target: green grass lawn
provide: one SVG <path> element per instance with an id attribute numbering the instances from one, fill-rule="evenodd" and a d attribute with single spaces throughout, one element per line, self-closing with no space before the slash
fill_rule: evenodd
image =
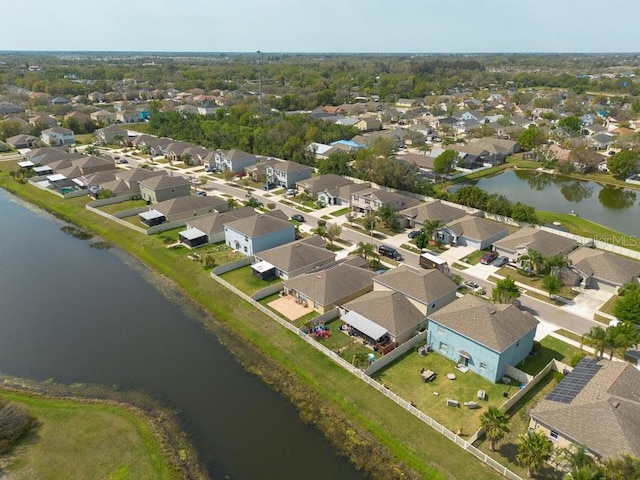
<path id="1" fill-rule="evenodd" d="M 93 143 L 95 140 L 95 136 L 92 132 L 87 134 L 76 134 L 74 135 L 75 143 L 78 145 L 85 145 Z"/>
<path id="2" fill-rule="evenodd" d="M 147 423 L 128 410 L 101 403 L 87 403 L 38 397 L 9 392 L 0 392 L 0 398 L 22 405 L 37 418 L 38 426 L 11 452 L 15 462 L 5 470 L 9 478 L 16 480 L 38 479 L 42 480 L 103 478 L 108 479 L 172 479 L 177 477 L 170 469 L 165 460 L 160 446 L 154 437 Z"/>
<path id="3" fill-rule="evenodd" d="M 518 387 L 514 382 L 509 386 L 502 384 L 496 384 L 470 371 L 463 373 L 455 369 L 455 363 L 436 352 L 431 352 L 426 356 L 421 356 L 414 351 L 410 351 L 390 365 L 374 375 L 377 380 L 405 399 L 413 401 L 417 408 L 454 432 L 461 428 L 464 435 L 470 435 L 480 427 L 479 417 L 490 406 L 498 406 L 505 402 L 504 391 L 514 393 Z M 477 401 L 477 392 L 480 388 L 486 391 L 488 400 L 481 402 L 481 409 L 468 409 L 462 404 L 466 401 Z M 425 383 L 419 374 L 422 368 L 429 369 L 437 373 L 436 379 Z M 460 408 L 447 406 L 446 401 L 448 397 L 460 401 Z M 447 373 L 454 373 L 457 377 L 454 381 L 447 378 Z"/>
<path id="4" fill-rule="evenodd" d="M 483 250 L 479 250 L 473 252 L 469 255 L 463 259 L 463 261 L 471 265 L 475 265 L 479 263 L 483 255 L 487 253 L 488 252 Z"/>
<path id="5" fill-rule="evenodd" d="M 141 199 L 139 200 L 130 200 L 118 203 L 106 205 L 99 207 L 98 209 L 106 213 L 113 214 L 117 212 L 124 211 L 135 208 L 142 207 L 146 205 L 146 201 Z"/>
<path id="6" fill-rule="evenodd" d="M 350 209 L 349 207 L 345 207 L 345 208 L 338 210 L 330 214 L 333 217 L 338 217 L 346 214 L 349 213 Z"/>
<path id="7" fill-rule="evenodd" d="M 635 237 L 622 234 L 613 230 L 580 217 L 573 216 L 573 215 L 554 212 L 536 211 L 540 224 L 546 224 L 558 221 L 571 233 L 589 238 L 595 238 L 619 246 L 625 247 L 631 250 L 640 251 L 640 244 Z"/>
<path id="8" fill-rule="evenodd" d="M 610 315 L 613 315 L 614 308 L 617 301 L 620 297 L 619 295 L 615 294 L 601 307 L 600 306 L 600 311 L 604 313 L 606 313 Z"/>
<path id="9" fill-rule="evenodd" d="M 582 336 L 564 329 L 559 329 L 554 332 L 554 333 L 558 333 L 557 334 L 580 343 L 582 342 Z M 563 362 L 566 363 L 568 362 Z"/>
<path id="10" fill-rule="evenodd" d="M 527 412 L 531 410 L 553 390 L 558 382 L 556 372 L 549 372 L 545 377 L 520 399 L 507 413 L 509 417 L 509 426 L 510 430 L 501 441 L 497 443 L 495 452 L 489 451 L 489 443 L 484 437 L 475 444 L 482 451 L 522 477 L 527 478 L 527 471 L 516 462 L 518 436 L 526 432 L 529 426 L 529 419 Z M 564 475 L 549 467 L 544 467 L 535 478 L 541 480 L 561 480 Z"/>
<path id="11" fill-rule="evenodd" d="M 170 279 L 211 314 L 208 327 L 221 334 L 229 330 L 227 344 L 249 369 L 262 356 L 255 371 L 270 384 L 277 385 L 306 418 L 310 418 L 331 439 L 337 424 L 355 430 L 356 439 L 364 439 L 363 435 L 369 435 L 393 456 L 393 462 L 401 463 L 416 471 L 420 478 L 441 479 L 472 478 L 476 480 L 493 480 L 502 478 L 497 472 L 483 465 L 473 456 L 453 446 L 449 440 L 426 426 L 414 416 L 343 369 L 285 329 L 277 326 L 274 321 L 214 282 L 198 262 L 187 261 L 183 253 L 179 256 L 167 249 L 159 237 L 142 235 L 86 210 L 84 197 L 66 200 L 46 193 L 28 184 L 20 184 L 11 179 L 8 172 L 16 167 L 15 162 L 4 162 L 0 167 L 0 185 L 26 200 L 49 210 L 61 218 L 72 221 L 79 227 L 90 230 L 105 240 L 131 253 L 161 275 Z M 242 344 L 234 348 L 232 338 L 242 338 Z M 322 414 L 316 414 L 313 405 L 322 405 Z M 252 353 L 254 348 L 261 354 Z"/>
<path id="12" fill-rule="evenodd" d="M 495 273 L 505 277 L 509 276 L 515 281 L 534 288 L 544 291 L 543 282 L 543 276 L 526 276 L 513 268 L 504 266 Z M 564 285 L 559 291 L 558 295 L 568 299 L 573 299 L 579 294 L 572 290 L 571 286 Z"/>
<path id="13" fill-rule="evenodd" d="M 566 343 L 554 337 L 548 336 L 541 341 L 535 354 L 526 358 L 517 368 L 531 375 L 536 375 L 554 358 L 568 365 L 572 357 L 576 354 L 580 353 L 580 349 Z"/>
<path id="14" fill-rule="evenodd" d="M 250 265 L 245 266 L 220 275 L 221 278 L 230 283 L 240 290 L 248 295 L 250 295 L 262 289 L 275 283 L 278 283 L 282 281 L 279 277 L 274 277 L 268 280 L 263 280 L 253 275 Z"/>

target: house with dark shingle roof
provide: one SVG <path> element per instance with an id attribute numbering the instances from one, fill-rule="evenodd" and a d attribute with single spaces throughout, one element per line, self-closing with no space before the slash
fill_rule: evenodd
<path id="1" fill-rule="evenodd" d="M 556 447 L 580 446 L 593 456 L 604 459 L 617 457 L 624 453 L 640 458 L 640 372 L 629 363 L 595 359 L 587 357 L 582 360 L 555 388 L 550 394 L 530 411 L 530 428 L 544 432 L 552 441 Z"/>
<path id="2" fill-rule="evenodd" d="M 208 165 L 212 168 L 223 172 L 226 171 L 230 171 L 237 174 L 256 163 L 256 156 L 241 150 L 236 149 L 232 149 L 227 151 L 219 150 L 214 153 L 208 160 Z"/>
<path id="3" fill-rule="evenodd" d="M 41 132 L 41 140 L 47 144 L 51 146 L 66 145 L 75 144 L 75 139 L 74 132 L 69 129 L 61 127 L 52 127 L 54 128 L 49 128 Z"/>
<path id="4" fill-rule="evenodd" d="M 20 134 L 6 139 L 6 143 L 12 147 L 16 149 L 23 149 L 32 148 L 37 145 L 37 138 L 33 136 L 24 134 Z"/>
<path id="5" fill-rule="evenodd" d="M 482 376 L 494 382 L 498 381 L 504 376 L 508 365 L 514 366 L 528 356 L 531 351 L 538 322 L 530 313 L 520 310 L 513 304 L 496 304 L 472 295 L 465 295 L 435 312 L 429 315 L 428 332 L 428 345 L 435 351 Z"/>
<path id="6" fill-rule="evenodd" d="M 375 188 L 370 188 L 354 192 L 351 194 L 351 210 L 355 212 L 364 213 L 378 210 L 382 205 L 387 204 L 395 211 L 400 211 L 418 205 L 420 201 L 412 197 L 397 193 Z"/>
<path id="7" fill-rule="evenodd" d="M 404 295 L 398 291 L 386 290 L 373 291 L 345 304 L 341 308 L 341 320 L 353 330 L 373 344 L 394 344 L 398 346 L 416 335 L 426 324 L 426 316 Z"/>
<path id="8" fill-rule="evenodd" d="M 324 174 L 296 182 L 296 187 L 299 191 L 308 195 L 313 198 L 317 198 L 317 195 L 321 192 L 330 190 L 332 191 L 336 190 L 345 185 L 353 184 L 353 181 L 340 175 L 332 174 Z"/>
<path id="9" fill-rule="evenodd" d="M 255 264 L 262 264 L 260 268 L 254 271 L 259 272 L 263 271 L 265 266 L 269 270 L 273 269 L 273 275 L 286 280 L 334 262 L 336 257 L 335 253 L 326 249 L 325 241 L 320 236 L 313 236 L 265 250 L 255 254 Z"/>
<path id="10" fill-rule="evenodd" d="M 398 291 L 404 295 L 426 316 L 444 306 L 450 303 L 456 299 L 457 285 L 448 277 L 437 269 L 418 269 L 405 265 L 401 265 L 375 278 L 374 283 L 374 291 Z"/>
<path id="11" fill-rule="evenodd" d="M 466 212 L 462 209 L 447 205 L 439 201 L 432 201 L 434 202 L 422 203 L 413 207 L 402 210 L 398 213 L 404 218 L 407 228 L 420 228 L 430 221 L 438 221 L 442 225 L 449 223 L 465 216 Z"/>
<path id="12" fill-rule="evenodd" d="M 251 256 L 259 252 L 291 242 L 295 241 L 295 229 L 294 225 L 286 220 L 282 212 L 278 210 L 275 210 L 265 214 L 261 214 L 231 221 L 225 224 L 225 241 L 231 248 L 244 254 L 244 255 Z"/>
<path id="13" fill-rule="evenodd" d="M 157 203 L 177 197 L 189 195 L 191 187 L 189 180 L 185 177 L 179 176 L 157 175 L 139 181 L 141 197 L 145 200 L 152 203 Z"/>
<path id="14" fill-rule="evenodd" d="M 571 263 L 570 269 L 577 273 L 581 279 L 581 283 L 585 288 L 604 289 L 614 292 L 619 287 L 629 282 L 637 282 L 640 276 L 640 262 L 627 257 L 583 246 L 572 252 L 568 256 Z"/>
<path id="15" fill-rule="evenodd" d="M 100 157 L 85 155 L 83 157 L 71 160 L 71 163 L 76 166 L 82 171 L 82 175 L 88 175 L 96 172 L 103 171 L 116 170 L 115 161 L 110 157 Z"/>
<path id="16" fill-rule="evenodd" d="M 544 257 L 550 257 L 556 255 L 568 255 L 576 246 L 576 241 L 570 238 L 554 234 L 547 231 L 532 227 L 525 227 L 493 243 L 494 250 L 500 255 L 505 256 L 515 261 L 522 255 L 528 255 L 530 251 L 534 250 Z"/>
<path id="17" fill-rule="evenodd" d="M 471 246 L 479 250 L 482 250 L 490 246 L 496 241 L 509 235 L 509 228 L 504 224 L 479 217 L 473 216 L 466 216 L 437 229 L 436 236 L 444 243 L 454 244 L 464 246 Z"/>
<path id="18" fill-rule="evenodd" d="M 222 198 L 211 196 L 201 196 L 187 195 L 160 202 L 149 208 L 149 211 L 160 213 L 164 220 L 170 222 L 188 219 L 212 213 L 226 212 L 229 208 L 228 201 Z M 142 212 L 140 215 L 141 221 L 145 222 L 148 217 L 148 212 Z"/>
<path id="19" fill-rule="evenodd" d="M 245 207 L 231 210 L 221 213 L 215 213 L 194 218 L 186 221 L 187 230 L 179 232 L 179 241 L 192 248 L 207 244 L 219 243 L 224 241 L 224 224 L 239 219 L 257 215 L 256 211 L 251 207 Z"/>
<path id="20" fill-rule="evenodd" d="M 291 278 L 285 282 L 285 291 L 289 294 L 306 303 L 321 314 L 372 291 L 373 287 L 373 279 L 377 274 L 369 269 L 366 261 L 361 257 L 353 257 L 352 259 Z"/>
<path id="21" fill-rule="evenodd" d="M 314 170 L 312 167 L 289 161 L 277 161 L 266 166 L 265 170 L 266 182 L 286 188 L 293 188 L 297 182 L 310 178 Z"/>

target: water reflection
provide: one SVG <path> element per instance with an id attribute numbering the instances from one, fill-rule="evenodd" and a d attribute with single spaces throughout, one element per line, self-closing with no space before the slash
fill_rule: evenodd
<path id="1" fill-rule="evenodd" d="M 578 203 L 592 196 L 594 190 L 593 186 L 589 186 L 589 182 L 587 182 L 576 180 L 574 180 L 567 183 L 565 183 L 561 186 L 560 191 L 564 197 L 567 201 L 572 202 Z"/>
<path id="2" fill-rule="evenodd" d="M 604 207 L 617 210 L 629 208 L 633 206 L 637 197 L 636 192 L 618 187 L 614 187 L 606 186 L 598 193 L 598 198 L 600 202 Z"/>
<path id="3" fill-rule="evenodd" d="M 554 176 L 541 172 L 535 172 L 519 170 L 514 170 L 516 177 L 526 182 L 532 189 L 537 191 L 541 191 L 554 183 Z"/>

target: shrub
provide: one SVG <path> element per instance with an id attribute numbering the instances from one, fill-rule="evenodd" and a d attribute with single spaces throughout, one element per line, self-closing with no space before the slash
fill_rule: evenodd
<path id="1" fill-rule="evenodd" d="M 318 227 L 325 227 L 327 222 L 327 221 L 323 219 L 319 219 L 317 223 Z"/>
<path id="2" fill-rule="evenodd" d="M 17 441 L 31 429 L 35 425 L 36 419 L 32 416 L 21 406 L 11 403 L 5 403 L 0 410 L 0 453 L 5 452 L 15 445 Z"/>
<path id="3" fill-rule="evenodd" d="M 579 362 L 586 356 L 585 352 L 582 351 L 577 353 L 572 356 L 569 363 L 571 367 L 576 367 Z"/>

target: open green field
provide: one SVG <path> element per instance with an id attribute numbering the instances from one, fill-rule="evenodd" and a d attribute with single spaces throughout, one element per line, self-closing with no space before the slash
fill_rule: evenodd
<path id="1" fill-rule="evenodd" d="M 28 201 L 46 208 L 58 216 L 92 232 L 129 252 L 160 274 L 170 279 L 212 315 L 208 328 L 228 337 L 227 344 L 247 367 L 283 393 L 300 411 L 301 418 L 313 423 L 357 464 L 371 468 L 378 464 L 388 472 L 389 465 L 402 465 L 415 471 L 420 478 L 439 479 L 473 478 L 478 480 L 502 478 L 499 474 L 456 446 L 452 442 L 428 427 L 411 414 L 335 364 L 329 359 L 255 309 L 250 304 L 243 302 L 212 280 L 201 264 L 186 259 L 185 255 L 174 255 L 158 237 L 142 235 L 94 214 L 84 208 L 84 198 L 63 200 L 29 185 L 16 183 L 7 173 L 17 167 L 8 162 L 0 164 L 0 187 L 4 187 Z M 233 340 L 237 336 L 243 340 L 236 348 Z M 392 457 L 384 458 L 380 451 L 387 452 Z"/>
<path id="2" fill-rule="evenodd" d="M 68 401 L 0 391 L 0 400 L 7 400 L 23 406 L 37 419 L 37 426 L 20 443 L 13 451 L 7 472 L 12 480 L 38 479 L 42 480 L 73 479 L 171 479 L 178 478 L 164 459 L 163 454 L 148 425 L 141 419 L 126 409 L 106 404 Z"/>

